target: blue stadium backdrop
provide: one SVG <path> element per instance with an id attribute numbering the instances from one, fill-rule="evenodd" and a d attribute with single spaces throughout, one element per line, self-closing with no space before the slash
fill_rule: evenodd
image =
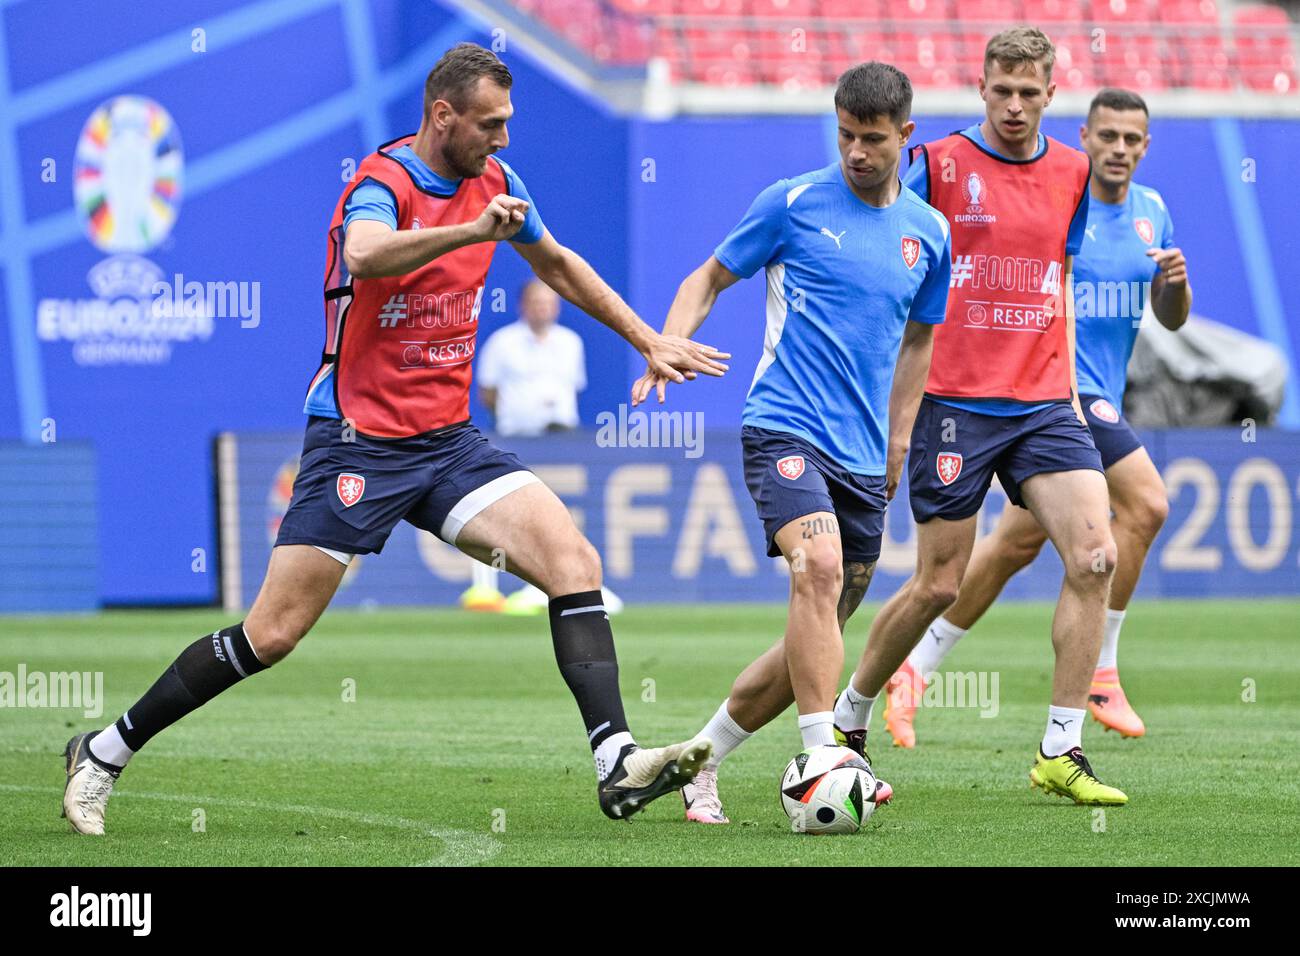
<path id="1" fill-rule="evenodd" d="M 416 128 L 423 76 L 442 50 L 463 38 L 490 44 L 494 27 L 434 0 L 67 0 L 0 0 L 0 472 L 23 520 L 0 522 L 0 610 L 34 606 L 28 580 L 7 568 L 42 564 L 55 540 L 74 568 L 39 606 L 210 602 L 219 599 L 214 444 L 218 432 L 237 434 L 243 599 L 261 571 L 279 472 L 296 450 L 302 395 L 320 350 L 324 228 L 351 168 L 378 143 Z M 680 278 L 706 257 L 760 189 L 775 179 L 821 165 L 833 155 L 833 125 L 818 117 L 627 119 L 551 74 L 513 42 L 509 26 L 496 37 L 516 77 L 509 160 L 522 175 L 551 231 L 585 255 L 654 325 L 660 322 Z M 757 525 L 738 477 L 734 434 L 763 333 L 762 282 L 756 278 L 725 295 L 704 335 L 737 355 L 729 378 L 674 390 L 671 409 L 702 412 L 709 436 L 705 455 L 686 459 L 680 449 L 603 449 L 590 437 L 528 445 L 527 458 L 545 464 L 602 549 L 614 583 L 636 600 L 782 598 L 784 585 L 759 546 Z M 1169 202 L 1195 285 L 1197 312 L 1275 342 L 1294 361 L 1300 334 L 1300 270 L 1296 267 L 1300 193 L 1292 184 L 1297 124 L 1283 120 L 1157 119 L 1141 179 L 1159 188 Z M 1295 433 L 1261 431 L 1253 443 L 1236 433 L 1167 433 L 1152 438 L 1174 496 L 1174 513 L 1143 587 L 1147 592 L 1183 595 L 1295 592 L 1300 454 Z M 387 555 L 361 563 L 344 600 L 445 601 L 458 589 L 465 570 L 403 529 Z M 610 333 L 568 308 L 563 317 L 587 342 L 590 384 L 579 405 L 585 424 L 618 409 L 639 369 L 636 357 Z M 488 280 L 503 309 L 484 308 L 482 335 L 510 321 L 524 264 L 503 248 Z M 111 151 L 137 149 L 160 156 L 153 182 L 104 182 Z M 896 508 L 891 529 L 898 542 L 874 591 L 882 595 L 905 567 L 906 511 Z M 1054 572 L 1047 557 L 1012 588 L 1017 596 L 1054 594 Z M 931 138 L 966 124 L 979 105 L 973 91 L 967 117 L 919 117 L 918 138 Z M 176 288 L 176 315 L 150 315 L 149 292 L 158 281 Z M 184 299 L 192 283 L 216 286 L 218 299 L 188 313 Z M 1073 142 L 1078 117 L 1050 119 L 1047 132 Z M 1294 383 L 1281 424 L 1300 428 Z"/>

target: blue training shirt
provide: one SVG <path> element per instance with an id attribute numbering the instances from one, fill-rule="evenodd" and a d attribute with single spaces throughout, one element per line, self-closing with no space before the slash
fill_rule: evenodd
<path id="1" fill-rule="evenodd" d="M 905 187 L 888 207 L 872 207 L 855 196 L 837 162 L 822 169 L 780 181 L 765 189 L 713 254 L 726 269 L 744 279 L 765 267 L 768 293 L 764 349 L 743 409 L 743 424 L 799 435 L 850 471 L 871 477 L 885 474 L 888 436 L 888 401 L 905 321 L 939 324 L 944 320 L 951 263 L 949 228 L 945 218 Z"/>
<path id="2" fill-rule="evenodd" d="M 1128 365 L 1157 266 L 1146 250 L 1173 247 L 1173 225 L 1167 207 L 1157 191 L 1132 182 L 1123 204 L 1108 204 L 1093 198 L 1089 208 L 1084 248 L 1074 262 L 1074 296 L 1076 316 L 1076 352 L 1079 393 L 1102 396 L 1116 408 L 1122 407 Z"/>
<path id="3" fill-rule="evenodd" d="M 936 402 L 976 413 L 1004 417 L 1025 415 L 1052 406 L 1053 402 L 1030 404 L 1002 399 L 966 399 L 934 398 Z M 1090 198 L 1086 193 L 1067 230 L 1066 255 L 1077 256 L 1082 246 Z M 929 201 L 928 187 L 929 181 L 926 168 L 926 154 L 921 151 L 917 161 L 910 165 L 903 178 L 904 184 L 910 187 L 924 200 Z M 974 124 L 960 132 L 990 154 L 1005 159 L 1009 159 L 989 145 L 983 135 L 980 124 Z M 1040 132 L 1038 136 L 1037 147 L 1031 159 L 1038 159 L 1047 149 L 1047 138 Z"/>

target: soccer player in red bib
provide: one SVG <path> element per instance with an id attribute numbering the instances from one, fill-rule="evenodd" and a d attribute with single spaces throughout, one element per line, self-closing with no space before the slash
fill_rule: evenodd
<path id="1" fill-rule="evenodd" d="M 905 182 L 948 218 L 952 229 L 952 269 L 945 322 L 936 331 L 930 373 L 909 449 L 910 500 L 917 529 L 917 571 L 876 615 L 860 665 L 836 703 L 836 727 L 866 730 L 876 697 L 934 620 L 955 600 L 976 538 L 976 517 L 995 473 L 1013 506 L 1027 509 L 1041 525 L 1064 561 L 1065 579 L 1051 629 L 1057 661 L 1045 728 L 1029 777 L 1034 785 L 1087 804 L 1122 805 L 1127 795 L 1097 779 L 1082 749 L 1081 732 L 1093 671 L 1100 650 L 1107 595 L 1116 557 L 1103 465 L 1080 410 L 1075 377 L 1073 319 L 1065 285 L 1073 257 L 1082 246 L 1088 206 L 1089 157 L 1039 133 L 1042 112 L 1052 100 L 1054 48 L 1043 32 L 1025 26 L 1003 32 L 988 41 L 979 91 L 987 109 L 984 122 L 916 149 Z"/>
<path id="2" fill-rule="evenodd" d="M 1147 726 L 1131 705 L 1120 682 L 1117 656 L 1120 631 L 1149 549 L 1168 514 L 1168 496 L 1158 470 L 1121 411 L 1128 363 L 1148 299 L 1157 320 L 1171 331 L 1183 326 L 1192 305 L 1185 258 L 1174 244 L 1170 213 L 1158 192 L 1132 179 L 1150 144 L 1148 107 L 1139 94 L 1111 87 L 1096 94 L 1079 135 L 1092 163 L 1088 224 L 1082 250 L 1074 262 L 1074 298 L 1078 331 L 1076 363 L 1081 404 L 1104 467 L 1113 511 L 1112 530 L 1118 545 L 1118 564 L 1111 585 L 1102 647 L 1090 690 L 1088 708 L 1096 721 L 1126 737 L 1143 737 Z M 889 684 L 884 723 L 897 745 L 911 748 L 917 743 L 914 720 L 925 679 L 992 604 L 1008 580 L 1037 556 L 1047 537 L 1028 510 L 1006 508 L 994 532 L 977 544 L 956 602 L 936 620 Z"/>
<path id="3" fill-rule="evenodd" d="M 674 381 L 724 373 L 726 355 L 688 340 L 656 333 L 641 320 L 578 254 L 559 244 L 545 228 L 518 175 L 493 154 L 507 145 L 512 75 L 494 54 L 471 43 L 448 50 L 427 77 L 421 128 L 367 156 L 337 203 L 327 234 L 324 292 L 326 332 L 321 364 L 308 389 L 305 411 L 310 415 L 299 472 L 261 591 L 245 620 L 205 635 L 182 652 L 147 693 L 116 722 L 99 732 L 78 734 L 67 743 L 64 813 L 78 832 L 102 834 L 108 793 L 128 760 L 155 735 L 225 690 L 287 657 L 325 610 L 354 554 L 379 552 L 394 526 L 403 519 L 485 562 L 504 552 L 510 570 L 547 593 L 556 660 L 581 712 L 597 769 L 599 806 L 611 818 L 628 818 L 651 800 L 688 782 L 711 752 L 707 741 L 641 750 L 629 731 L 621 702 L 613 637 L 602 600 L 600 559 L 558 498 L 512 454 L 493 447 L 468 419 L 470 373 L 486 276 L 497 242 L 509 241 L 543 282 L 628 340 L 659 373 Z"/>

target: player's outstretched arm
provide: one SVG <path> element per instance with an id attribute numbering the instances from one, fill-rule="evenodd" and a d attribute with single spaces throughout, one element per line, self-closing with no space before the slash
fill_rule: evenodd
<path id="1" fill-rule="evenodd" d="M 1186 261 L 1180 249 L 1176 248 L 1148 250 L 1147 255 L 1155 259 L 1159 270 L 1152 285 L 1152 309 L 1161 325 L 1174 332 L 1182 327 L 1189 315 L 1192 301 L 1192 292 L 1188 281 Z"/>
<path id="2" fill-rule="evenodd" d="M 456 225 L 407 230 L 394 230 L 386 223 L 374 220 L 357 219 L 347 227 L 344 246 L 344 261 L 353 278 L 363 279 L 406 274 L 451 251 L 475 243 L 510 239 L 523 225 L 530 204 L 517 198 L 503 194 L 495 197 L 476 220 Z"/>
<path id="3" fill-rule="evenodd" d="M 897 490 L 909 446 L 914 423 L 923 395 L 930 368 L 935 325 L 909 320 L 905 326 L 894 374 L 889 403 L 889 436 L 887 458 L 886 491 L 888 501 L 892 500 Z"/>
<path id="4" fill-rule="evenodd" d="M 729 354 L 678 336 L 657 333 L 643 321 L 579 254 L 559 244 L 547 230 L 536 243 L 514 243 L 514 247 L 527 262 L 538 277 L 560 295 L 623 337 L 646 358 L 649 367 L 669 379 L 680 382 L 699 373 L 721 377 L 729 368 L 721 361 L 730 358 Z"/>
<path id="5" fill-rule="evenodd" d="M 665 335 L 690 338 L 705 321 L 721 292 L 738 281 L 739 277 L 727 270 L 716 257 L 711 257 L 682 281 L 671 306 L 663 330 Z M 633 384 L 632 393 L 633 406 L 638 405 L 648 398 L 651 388 L 655 389 L 660 405 L 665 401 L 667 378 L 656 373 L 649 367 L 644 375 Z"/>

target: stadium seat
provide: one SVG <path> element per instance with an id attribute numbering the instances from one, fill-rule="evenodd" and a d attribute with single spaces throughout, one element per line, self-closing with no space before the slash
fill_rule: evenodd
<path id="1" fill-rule="evenodd" d="M 1147 24 L 1155 20 L 1155 5 L 1148 0 L 1093 0 L 1091 7 L 1091 19 L 1099 25 L 1115 23 L 1122 24 Z"/>
<path id="2" fill-rule="evenodd" d="M 784 19 L 807 21 L 813 14 L 814 0 L 752 0 L 750 7 L 750 13 L 757 20 Z"/>
<path id="3" fill-rule="evenodd" d="M 1244 6 L 1237 9 L 1233 15 L 1236 58 L 1241 81 L 1249 90 L 1292 95 L 1297 92 L 1296 60 L 1291 38 L 1291 23 L 1285 12 L 1279 8 L 1260 4 Z"/>
<path id="4" fill-rule="evenodd" d="M 925 21 L 933 24 L 944 23 L 951 19 L 949 0 L 891 0 L 882 6 L 882 17 L 887 21 L 891 21 L 896 28 L 901 28 L 906 21 Z"/>
<path id="5" fill-rule="evenodd" d="M 1219 12 L 1215 0 L 1166 0 L 1157 5 L 1156 11 L 1160 21 L 1173 25 L 1202 24 L 1219 26 Z"/>
<path id="6" fill-rule="evenodd" d="M 670 16 L 677 12 L 678 0 L 610 0 L 612 6 L 622 12 L 646 16 Z"/>
<path id="7" fill-rule="evenodd" d="M 1056 48 L 1056 63 L 1053 74 L 1053 79 L 1061 90 L 1084 90 L 1096 87 L 1099 83 L 1097 55 L 1091 51 L 1092 37 L 1085 33 L 1063 33 L 1059 35 L 1049 34 Z"/>
<path id="8" fill-rule="evenodd" d="M 1052 25 L 1063 23 L 1076 24 L 1082 21 L 1085 15 L 1085 5 L 1083 0 L 1024 0 L 1022 17 L 1024 22 L 1037 25 L 1050 34 Z"/>
<path id="9" fill-rule="evenodd" d="M 1004 25 L 1020 22 L 1020 3 L 1015 0 L 961 0 L 953 5 L 953 13 L 956 18 L 965 23 L 975 24 L 989 28 L 990 33 Z"/>
<path id="10" fill-rule="evenodd" d="M 886 5 L 874 0 L 822 0 L 818 6 L 818 12 L 821 17 L 830 20 L 880 20 L 884 15 L 884 9 Z"/>
<path id="11" fill-rule="evenodd" d="M 745 14 L 746 0 L 679 0 L 679 13 L 686 16 L 735 17 L 740 17 Z"/>

